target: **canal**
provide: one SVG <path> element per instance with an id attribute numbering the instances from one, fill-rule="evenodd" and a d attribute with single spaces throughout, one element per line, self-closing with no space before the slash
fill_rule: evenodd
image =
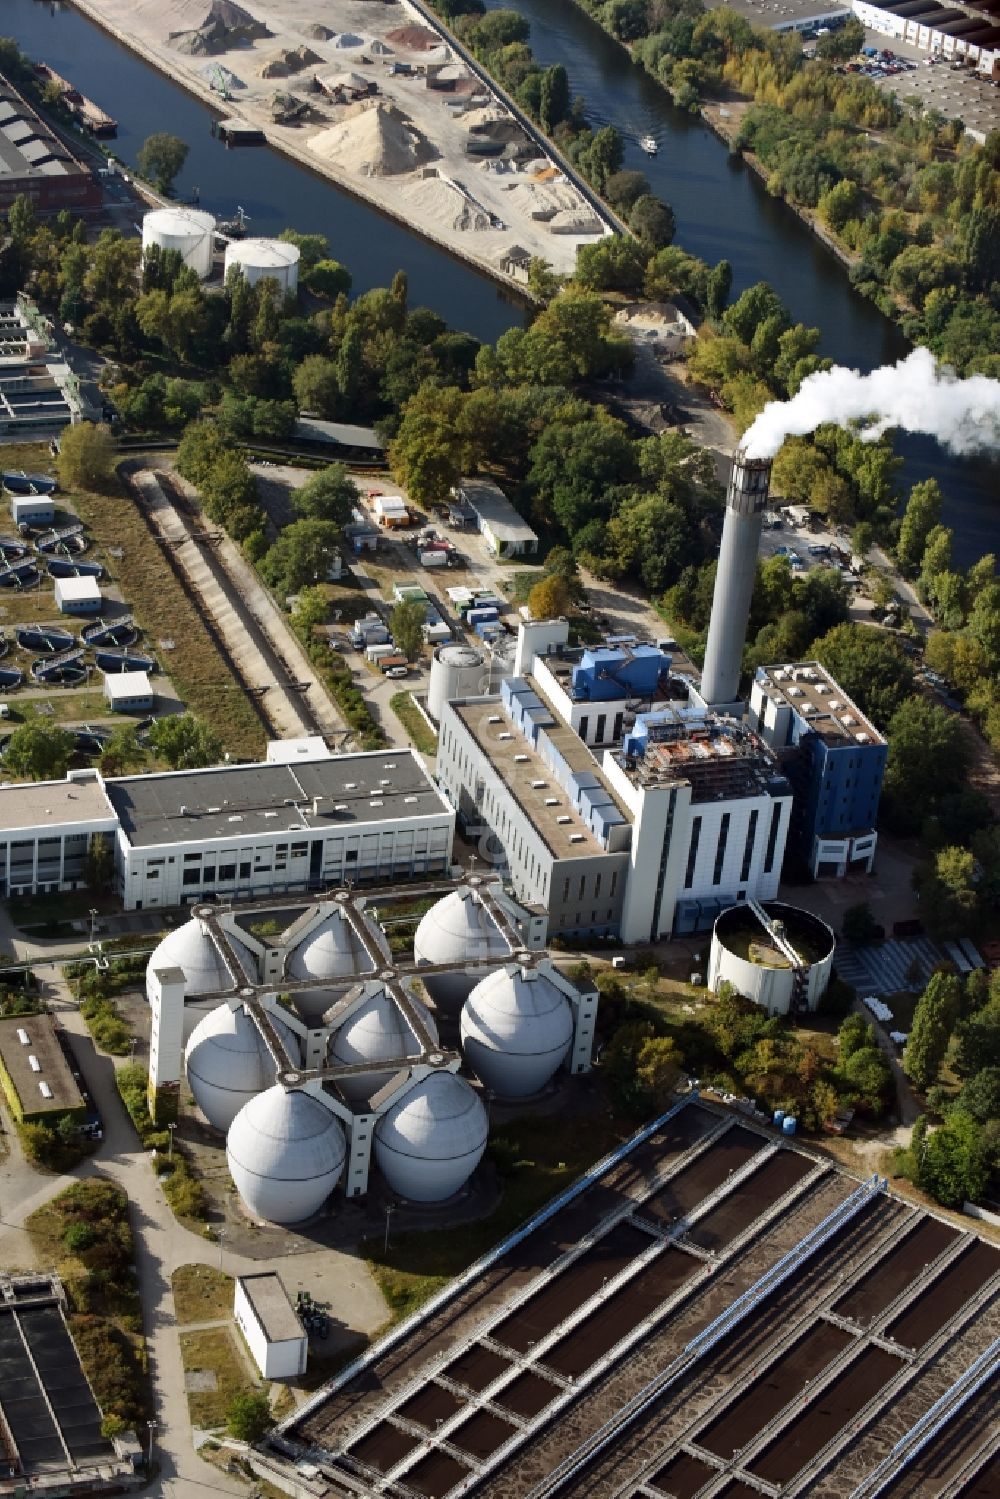
<path id="1" fill-rule="evenodd" d="M 191 150 L 177 190 L 181 198 L 198 191 L 203 208 L 228 218 L 240 203 L 250 217 L 250 233 L 269 235 L 287 226 L 327 235 L 333 254 L 350 268 L 356 291 L 387 284 L 398 268 L 408 271 L 411 301 L 435 308 L 449 323 L 490 341 L 524 316 L 523 308 L 486 277 L 271 148 L 228 150 L 211 135 L 213 112 L 60 0 L 2 0 L 0 34 L 12 34 L 31 57 L 50 63 L 120 121 L 116 153 L 132 163 L 145 136 L 163 128 L 184 138 Z M 758 179 L 697 119 L 675 110 L 665 92 L 570 0 L 507 0 L 531 22 L 533 48 L 541 63 L 564 62 L 574 92 L 583 93 L 594 124 L 615 123 L 627 138 L 627 164 L 645 170 L 655 191 L 671 203 L 677 216 L 677 243 L 712 263 L 725 256 L 733 263 L 735 292 L 763 278 L 772 282 L 796 318 L 822 329 L 822 351 L 839 362 L 868 370 L 901 355 L 906 345 L 892 324 L 853 291 L 841 267 L 786 205 L 770 197 Z M 956 557 L 965 563 L 1000 544 L 1000 465 L 984 460 L 953 460 L 927 439 L 900 437 L 904 485 L 933 474 L 946 492 L 946 522 L 956 530 Z M 654 159 L 644 157 L 637 140 L 649 132 L 661 148 Z M 502 0 L 484 0 L 489 8 L 499 8 Z"/>

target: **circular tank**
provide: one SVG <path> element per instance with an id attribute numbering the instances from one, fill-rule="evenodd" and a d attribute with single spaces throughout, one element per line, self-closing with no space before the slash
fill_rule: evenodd
<path id="1" fill-rule="evenodd" d="M 462 1010 L 460 1030 L 465 1058 L 486 1086 L 506 1099 L 523 1098 L 538 1092 L 549 1081 L 568 1054 L 573 1037 L 573 1015 L 568 1001 L 551 979 L 541 971 L 511 965 L 486 976 L 472 990 Z"/>
<path id="2" fill-rule="evenodd" d="M 155 970 L 180 968 L 185 976 L 185 997 L 225 992 L 233 989 L 244 980 L 241 974 L 232 974 L 205 924 L 196 916 L 161 939 L 151 955 L 147 967 L 147 976 Z M 230 935 L 229 943 L 246 960 L 250 974 L 255 972 L 255 961 L 247 949 Z"/>
<path id="3" fill-rule="evenodd" d="M 295 980 L 313 979 L 321 982 L 354 976 L 366 965 L 357 957 L 355 940 L 349 923 L 339 909 L 335 909 L 307 934 L 304 940 L 288 954 L 285 966 L 285 977 Z M 292 991 L 291 998 L 297 1011 L 308 1024 L 317 1024 L 333 1002 L 333 997 L 325 990 Z"/>
<path id="4" fill-rule="evenodd" d="M 217 222 L 211 214 L 190 208 L 176 206 L 152 211 L 143 216 L 142 247 L 144 253 L 156 245 L 161 251 L 174 250 L 180 254 L 184 262 L 202 279 L 208 278 L 212 270 L 213 236 Z"/>
<path id="5" fill-rule="evenodd" d="M 224 268 L 226 278 L 232 269 L 238 268 L 251 287 L 266 278 L 276 281 L 282 294 L 294 295 L 297 291 L 300 253 L 296 246 L 276 239 L 249 238 L 231 242 L 226 248 Z"/>
<path id="6" fill-rule="evenodd" d="M 214 1128 L 226 1133 L 242 1106 L 274 1082 L 276 1065 L 256 1024 L 242 1005 L 234 1010 L 227 1004 L 221 1004 L 209 1012 L 196 1026 L 185 1049 L 185 1067 L 189 1085 L 199 1108 Z M 273 1012 L 269 1017 L 296 1066 L 300 1059 L 298 1039 Z"/>
<path id="7" fill-rule="evenodd" d="M 414 935 L 413 950 L 418 965 L 455 965 L 455 973 L 434 974 L 425 981 L 436 1003 L 448 1009 L 458 1009 L 482 974 L 477 966 L 509 959 L 510 950 L 473 887 L 461 886 L 437 901 L 421 919 Z"/>
<path id="8" fill-rule="evenodd" d="M 762 925 L 747 904 L 737 904 L 724 910 L 715 922 L 710 954 L 708 985 L 716 993 L 723 982 L 727 982 L 739 993 L 776 1015 L 796 1010 L 815 1010 L 827 989 L 831 977 L 836 941 L 831 927 L 807 910 L 775 901 L 763 903 L 763 909 L 772 922 L 781 923 L 776 929 L 780 941 Z"/>
<path id="9" fill-rule="evenodd" d="M 464 697 L 480 695 L 489 689 L 489 672 L 482 653 L 469 645 L 454 643 L 435 647 L 432 658 L 426 707 L 436 723 L 440 721 L 444 706 L 447 702 Z"/>
<path id="10" fill-rule="evenodd" d="M 430 1073 L 380 1119 L 375 1127 L 374 1148 L 376 1161 L 391 1190 L 414 1202 L 436 1202 L 446 1200 L 461 1188 L 478 1165 L 486 1145 L 488 1129 L 485 1111 L 472 1086 L 451 1073 L 444 1071 Z"/>
<path id="11" fill-rule="evenodd" d="M 421 1053 L 422 1046 L 390 994 L 385 989 L 381 989 L 360 1006 L 329 1039 L 329 1063 L 369 1063 Z M 338 1085 L 348 1100 L 362 1100 L 370 1097 L 389 1081 L 394 1069 L 370 1072 L 362 1077 L 338 1080 Z M 437 1027 L 428 1008 L 410 994 L 410 1003 L 423 1022 L 435 1046 L 438 1042 Z"/>
<path id="12" fill-rule="evenodd" d="M 345 1137 L 335 1116 L 313 1096 L 276 1084 L 255 1096 L 239 1110 L 228 1132 L 226 1151 L 231 1177 L 247 1210 L 255 1218 L 285 1225 L 300 1222 L 318 1212 L 340 1178 L 346 1155 Z"/>

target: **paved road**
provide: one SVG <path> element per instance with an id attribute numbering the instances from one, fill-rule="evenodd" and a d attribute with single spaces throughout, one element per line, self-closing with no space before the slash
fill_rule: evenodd
<path id="1" fill-rule="evenodd" d="M 177 1222 L 139 1144 L 115 1086 L 112 1060 L 98 1054 L 61 974 L 48 967 L 39 973 L 45 999 L 71 1037 L 81 1070 L 104 1123 L 104 1139 L 99 1152 L 62 1179 L 36 1170 L 24 1160 L 15 1136 L 8 1136 L 12 1150 L 0 1166 L 0 1263 L 6 1267 L 33 1267 L 32 1246 L 23 1225 L 30 1213 L 76 1179 L 95 1175 L 116 1182 L 128 1195 L 156 1416 L 155 1444 L 161 1476 L 147 1493 L 172 1499 L 195 1499 L 202 1493 L 247 1493 L 245 1486 L 201 1461 L 193 1449 L 171 1283 L 172 1272 L 182 1264 L 220 1265 L 231 1274 L 277 1268 L 290 1292 L 301 1286 L 334 1303 L 333 1310 L 351 1327 L 371 1332 L 386 1316 L 379 1293 L 358 1260 L 328 1249 L 267 1265 L 207 1242 Z"/>

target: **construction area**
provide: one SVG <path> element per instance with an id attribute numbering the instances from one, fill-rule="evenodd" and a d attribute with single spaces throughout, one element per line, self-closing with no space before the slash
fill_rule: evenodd
<path id="1" fill-rule="evenodd" d="M 529 123 L 497 97 L 496 91 L 419 5 L 397 1 L 343 0 L 321 6 L 316 0 L 266 0 L 247 10 L 229 0 L 81 0 L 80 9 L 186 88 L 229 114 L 219 129 L 226 138 L 266 140 L 430 238 L 497 275 L 525 280 L 509 269 L 510 255 L 542 258 L 563 274 L 574 270 L 577 247 L 611 231 L 603 210 L 567 175 Z"/>
<path id="2" fill-rule="evenodd" d="M 272 1433 L 256 1464 L 258 1472 L 288 1491 L 308 1477 L 310 1492 L 342 1499 L 364 1495 L 537 1499 L 558 1494 L 609 1499 L 722 1499 L 819 1494 L 834 1499 L 872 1499 L 877 1494 L 928 1499 L 995 1494 L 1000 1448 L 995 1412 L 1000 1382 L 1000 1250 L 891 1196 L 877 1176 L 861 1184 L 829 1163 L 692 1095 L 626 1145 L 374 1347 Z"/>

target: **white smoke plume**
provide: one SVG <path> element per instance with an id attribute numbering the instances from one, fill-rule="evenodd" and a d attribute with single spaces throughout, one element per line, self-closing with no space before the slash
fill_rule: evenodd
<path id="1" fill-rule="evenodd" d="M 875 441 L 892 427 L 932 436 L 953 453 L 966 454 L 1000 447 L 1000 381 L 977 375 L 961 380 L 945 366 L 938 366 L 929 350 L 919 347 L 897 363 L 866 374 L 840 366 L 806 376 L 792 400 L 769 402 L 748 430 L 740 446 L 749 459 L 774 458 L 787 436 L 810 434 L 822 424 L 848 425 L 862 422 L 858 435 L 865 441 Z"/>

